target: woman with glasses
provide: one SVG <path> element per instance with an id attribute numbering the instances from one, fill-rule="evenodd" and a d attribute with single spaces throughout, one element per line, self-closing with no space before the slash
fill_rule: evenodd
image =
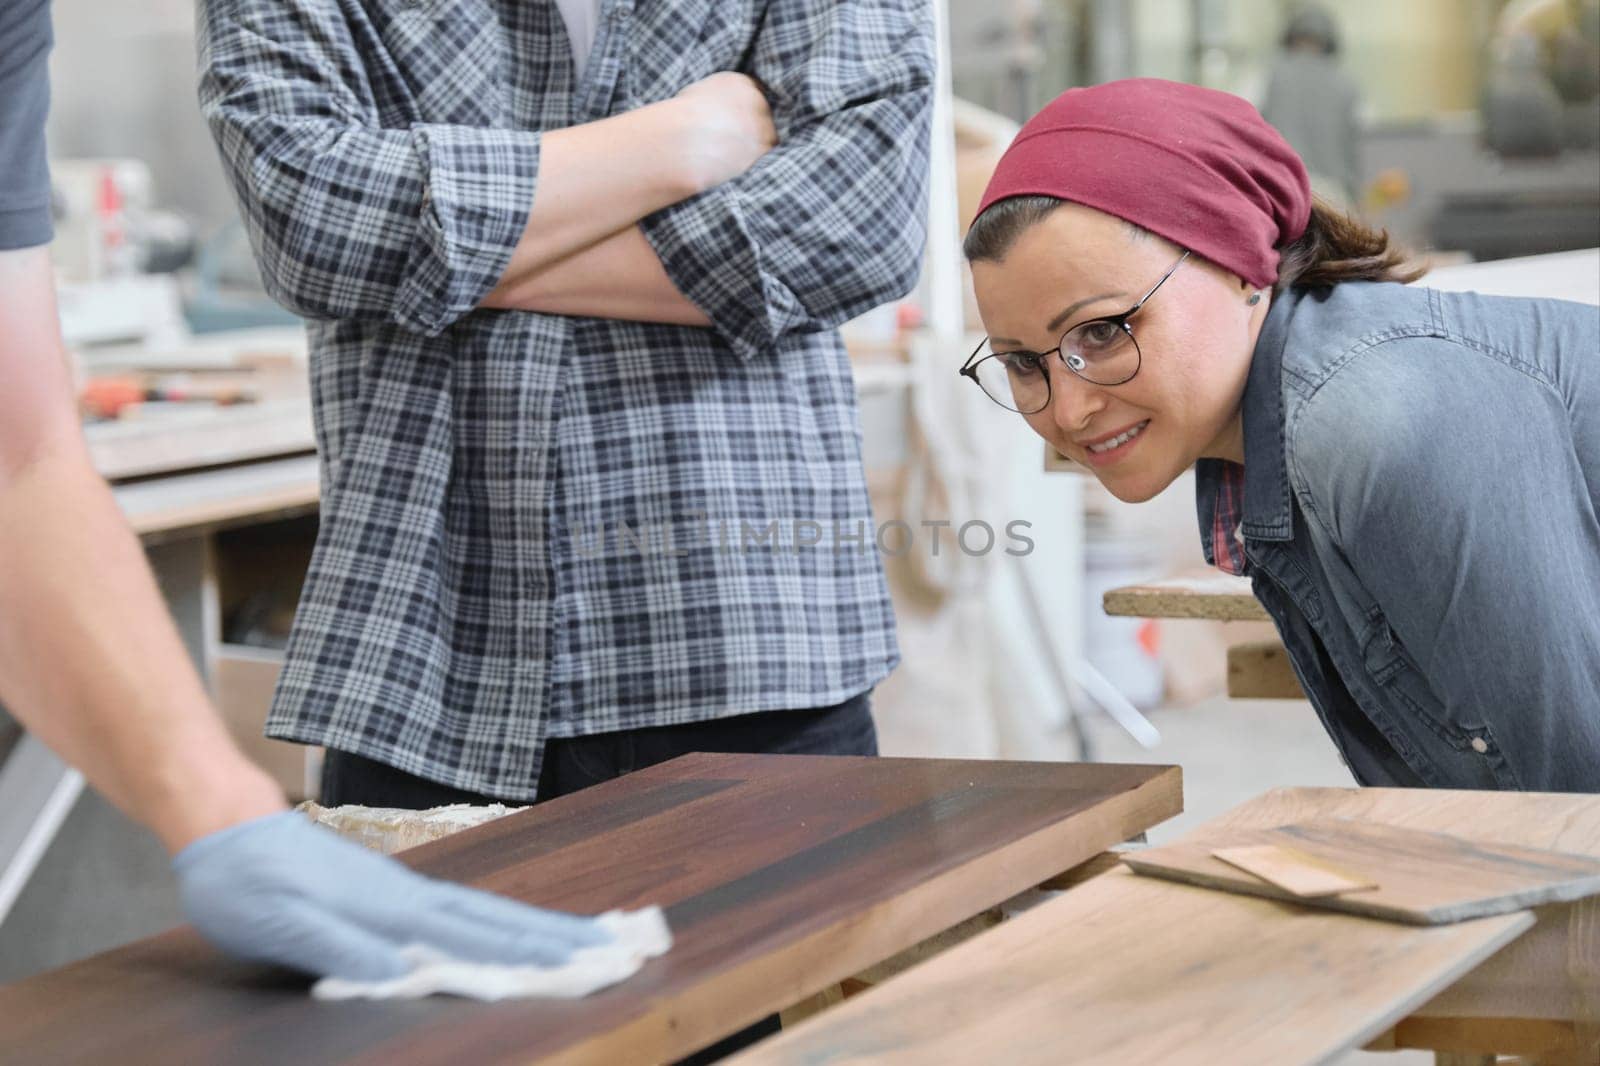
<path id="1" fill-rule="evenodd" d="M 1141 78 L 1066 92 L 1026 124 L 999 164 L 965 244 L 988 337 L 960 371 L 1126 502 L 1146 501 L 1194 466 L 1201 541 L 1209 562 L 1248 577 L 1279 630 L 1302 685 L 1357 780 L 1368 785 L 1600 791 L 1600 309 L 1580 304 L 1445 293 L 1402 284 L 1415 279 L 1387 238 L 1313 200 L 1302 161 L 1247 102 L 1222 92 Z"/>

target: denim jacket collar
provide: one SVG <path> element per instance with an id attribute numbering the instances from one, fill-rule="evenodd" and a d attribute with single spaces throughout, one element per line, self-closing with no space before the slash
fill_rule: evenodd
<path id="1" fill-rule="evenodd" d="M 1242 402 L 1245 463 L 1245 483 L 1242 533 L 1250 539 L 1285 542 L 1293 538 L 1292 501 L 1285 449 L 1282 371 L 1284 348 L 1295 309 L 1303 293 L 1290 289 L 1275 297 L 1255 346 Z M 1212 535 L 1217 499 L 1224 475 L 1225 460 L 1203 459 L 1196 464 L 1197 508 L 1203 549 L 1208 562 L 1216 562 Z"/>

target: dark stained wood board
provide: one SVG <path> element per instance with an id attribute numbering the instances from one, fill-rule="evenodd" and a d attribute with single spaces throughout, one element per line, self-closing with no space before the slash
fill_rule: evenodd
<path id="1" fill-rule="evenodd" d="M 1412 924 L 1442 924 L 1495 915 L 1549 903 L 1566 902 L 1600 893 L 1600 859 L 1520 846 L 1476 842 L 1448 834 L 1342 819 L 1321 819 L 1263 830 L 1241 831 L 1224 846 L 1277 845 L 1328 863 L 1351 876 L 1376 882 L 1376 888 L 1311 898 L 1300 896 L 1224 862 L 1212 853 L 1222 843 L 1181 843 L 1124 855 L 1123 861 L 1139 873 L 1226 891 L 1231 891 Z"/>
<path id="2" fill-rule="evenodd" d="M 918 942 L 1181 811 L 1181 775 L 1172 767 L 844 757 L 699 754 L 684 757 L 403 853 L 414 867 L 541 905 L 588 913 L 658 903 L 666 907 L 677 945 L 630 981 L 581 1000 L 484 1004 L 445 998 L 385 1003 L 320 1003 L 308 998 L 306 980 L 224 959 L 184 928 L 0 989 L 0 1049 L 24 1062 L 382 1063 L 649 1062 L 677 1058 Z"/>

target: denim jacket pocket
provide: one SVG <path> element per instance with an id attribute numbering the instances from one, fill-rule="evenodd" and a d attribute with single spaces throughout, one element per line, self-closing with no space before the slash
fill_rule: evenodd
<path id="1" fill-rule="evenodd" d="M 1422 725 L 1448 750 L 1438 751 L 1439 761 L 1487 767 L 1492 779 L 1485 785 L 1512 790 L 1521 789 L 1517 777 L 1504 755 L 1493 728 L 1487 720 L 1469 723 L 1456 721 L 1412 661 L 1401 643 L 1381 615 L 1375 615 L 1363 640 L 1362 653 L 1366 671 L 1377 687 L 1386 709 Z M 1448 775 L 1456 787 L 1475 787 L 1461 780 L 1458 772 Z M 1426 744 L 1428 737 L 1413 735 L 1417 742 Z"/>

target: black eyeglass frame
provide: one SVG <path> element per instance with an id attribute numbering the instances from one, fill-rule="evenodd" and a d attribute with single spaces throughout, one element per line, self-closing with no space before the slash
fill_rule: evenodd
<path id="1" fill-rule="evenodd" d="M 1045 375 L 1046 390 L 1043 403 L 1028 412 L 1009 406 L 991 395 L 976 375 L 978 368 L 986 360 L 1022 354 L 1037 355 L 1042 361 L 1055 354 L 1068 371 L 1090 383 L 1105 387 L 1115 387 L 1132 380 L 1142 367 L 1142 352 L 1129 322 L 1192 253 L 1186 249 L 1179 258 L 1143 296 L 1130 308 L 1118 314 L 1091 318 L 1075 324 L 1063 331 L 1060 342 L 1056 347 L 1047 351 L 1035 353 L 1019 349 L 979 356 L 990 339 L 986 336 L 960 369 L 960 374 L 971 379 L 985 396 L 1004 409 L 1026 415 L 1037 413 L 1048 407 L 1052 397 L 1050 376 L 1047 369 Z M 1132 372 L 1117 382 L 1100 382 L 1084 376 L 1067 358 L 1063 351 L 1066 337 L 1081 328 L 1098 323 L 1112 324 L 1125 333 L 1135 349 L 1137 360 Z"/>

